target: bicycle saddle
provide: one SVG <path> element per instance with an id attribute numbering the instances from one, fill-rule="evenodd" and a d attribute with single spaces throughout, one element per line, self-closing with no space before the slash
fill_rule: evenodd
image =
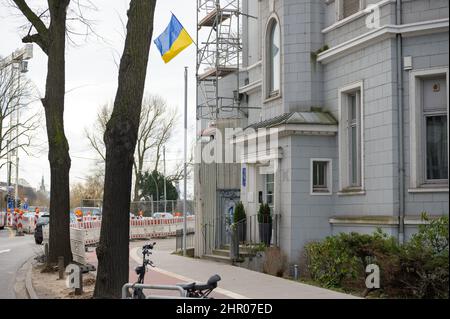
<path id="1" fill-rule="evenodd" d="M 198 284 L 194 282 L 183 284 L 178 284 L 178 286 L 179 286 L 185 290 L 201 290 L 214 289 L 217 287 L 217 283 L 221 280 L 220 276 L 216 274 L 209 278 L 209 280 L 205 283 L 198 283 Z"/>

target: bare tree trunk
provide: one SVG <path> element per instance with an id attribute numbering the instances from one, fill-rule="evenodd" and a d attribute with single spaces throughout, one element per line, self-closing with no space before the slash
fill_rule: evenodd
<path id="1" fill-rule="evenodd" d="M 70 244 L 70 222 L 68 213 L 70 208 L 69 174 L 71 163 L 69 152 L 69 146 L 64 131 L 64 124 L 63 120 L 64 108 L 65 86 L 65 58 L 66 24 L 66 11 L 69 4 L 69 0 L 61 1 L 49 1 L 49 9 L 51 16 L 51 22 L 49 28 L 50 39 L 48 47 L 48 69 L 46 87 L 46 94 L 42 102 L 45 108 L 47 132 L 49 145 L 49 159 L 51 171 L 50 206 L 50 227 L 49 256 L 50 262 L 57 262 L 59 256 L 63 256 L 66 265 L 72 261 L 72 256 Z"/>
<path id="2" fill-rule="evenodd" d="M 120 63 L 119 74 L 119 83 L 111 118 L 108 123 L 104 137 L 106 148 L 106 162 L 102 225 L 99 245 L 97 249 L 97 255 L 99 260 L 97 278 L 94 294 L 94 298 L 120 298 L 122 286 L 129 280 L 129 215 L 132 177 L 133 161 L 138 131 L 150 46 L 153 30 L 153 19 L 156 0 L 131 0 L 128 12 L 127 33 L 124 50 Z"/>
<path id="3" fill-rule="evenodd" d="M 64 111 L 65 83 L 65 50 L 67 9 L 71 0 L 48 0 L 48 10 L 50 14 L 50 24 L 48 28 L 29 6 L 25 0 L 13 0 L 18 8 L 36 30 L 35 34 L 30 33 L 21 40 L 25 43 L 36 43 L 48 55 L 48 65 L 45 96 L 42 101 L 45 110 L 49 151 L 48 155 L 51 171 L 50 210 L 49 259 L 50 263 L 56 263 L 59 256 L 63 256 L 66 265 L 72 261 L 72 256 L 70 244 L 69 213 L 70 206 L 69 183 L 69 172 L 71 164 L 68 143 L 64 131 L 63 115 Z"/>

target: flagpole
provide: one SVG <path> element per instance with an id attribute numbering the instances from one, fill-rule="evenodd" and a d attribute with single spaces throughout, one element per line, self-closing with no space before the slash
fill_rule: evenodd
<path id="1" fill-rule="evenodd" d="M 183 208 L 183 215 L 184 219 L 183 230 L 183 256 L 187 255 L 186 239 L 187 227 L 186 205 L 187 193 L 187 116 L 188 94 L 188 67 L 185 67 L 185 71 L 184 75 L 185 81 L 185 94 L 184 117 L 184 185 Z"/>

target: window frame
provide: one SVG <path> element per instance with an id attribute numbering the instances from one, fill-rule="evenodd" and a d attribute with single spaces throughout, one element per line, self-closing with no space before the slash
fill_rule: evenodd
<path id="1" fill-rule="evenodd" d="M 442 111 L 425 111 L 423 100 L 423 80 L 441 77 L 445 78 L 446 83 L 447 97 L 446 116 L 447 114 L 447 153 L 449 146 L 449 96 L 448 92 L 449 88 L 449 71 L 447 66 L 442 68 L 434 68 L 415 70 L 411 71 L 409 78 L 410 86 L 409 90 L 410 110 L 410 169 L 409 192 L 438 192 L 443 191 L 448 192 L 449 184 L 449 179 L 433 180 L 427 179 L 426 154 L 426 116 L 435 115 L 441 115 L 446 113 Z"/>
<path id="2" fill-rule="evenodd" d="M 364 85 L 363 80 L 346 86 L 338 90 L 339 116 L 339 189 L 341 194 L 365 194 L 364 175 Z M 358 148 L 357 163 L 357 173 L 358 171 L 357 184 L 353 183 L 351 174 L 352 168 L 350 158 L 351 154 L 350 125 L 350 109 L 349 96 L 351 96 L 356 94 L 356 100 L 357 104 L 356 111 L 357 112 L 356 117 L 359 121 L 359 124 L 356 135 L 358 140 L 357 144 Z"/>
<path id="3" fill-rule="evenodd" d="M 310 161 L 310 195 L 315 196 L 327 196 L 332 195 L 333 191 L 333 186 L 332 188 L 333 183 L 332 170 L 333 170 L 332 163 L 332 159 L 330 158 L 311 158 Z M 318 191 L 315 189 L 314 182 L 314 164 L 316 163 L 319 162 L 326 163 L 326 170 L 325 174 L 326 178 L 326 191 Z"/>
<path id="4" fill-rule="evenodd" d="M 282 31 L 281 27 L 280 20 L 274 12 L 268 19 L 265 27 L 264 48 L 264 100 L 265 102 L 273 100 L 281 97 L 282 85 Z M 280 45 L 279 59 L 279 63 L 278 90 L 272 90 L 272 77 L 273 71 L 271 51 L 272 35 L 275 27 L 278 26 L 278 33 Z"/>

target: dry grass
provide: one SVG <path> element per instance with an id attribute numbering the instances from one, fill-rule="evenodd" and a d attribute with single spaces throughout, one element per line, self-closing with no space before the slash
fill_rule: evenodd
<path id="1" fill-rule="evenodd" d="M 263 272 L 271 275 L 279 277 L 283 277 L 287 269 L 287 257 L 279 248 L 275 247 L 268 247 L 265 252 L 265 256 L 263 266 Z"/>

